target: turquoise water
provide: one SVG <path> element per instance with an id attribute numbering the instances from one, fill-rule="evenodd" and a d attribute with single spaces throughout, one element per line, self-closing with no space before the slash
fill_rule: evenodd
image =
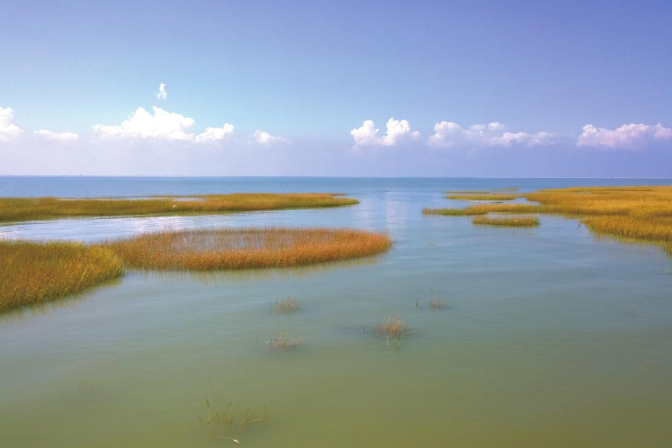
<path id="1" fill-rule="evenodd" d="M 132 196 L 210 193 L 316 191 L 343 192 L 361 200 L 358 206 L 332 209 L 265 212 L 210 216 L 77 219 L 0 225 L 0 238 L 61 239 L 91 241 L 165 228 L 171 229 L 270 225 L 355 227 L 388 232 L 395 244 L 387 254 L 356 262 L 297 269 L 199 275 L 128 273 L 119 281 L 70 299 L 0 316 L 0 447 L 164 447 L 235 446 L 229 436 L 250 447 L 496 446 L 501 447 L 668 447 L 672 432 L 672 258 L 655 247 L 597 238 L 575 220 L 543 215 L 539 229 L 514 229 L 473 226 L 467 217 L 422 216 L 421 208 L 462 205 L 444 198 L 443 190 L 520 187 L 526 190 L 581 185 L 671 184 L 669 180 L 563 179 L 276 179 L 0 178 L 1 196 Z M 373 325 L 397 314 L 415 331 L 396 346 L 370 334 Z M 249 405 L 256 417 L 268 412 L 268 422 L 244 426 L 208 423 L 208 399 L 212 415 L 231 406 L 239 420 Z M 296 350 L 272 351 L 264 343 L 281 332 L 301 338 Z M 301 310 L 287 316 L 269 311 L 274 300 L 291 295 L 302 304 Z M 432 297 L 444 298 L 448 307 L 435 311 L 428 307 Z"/>

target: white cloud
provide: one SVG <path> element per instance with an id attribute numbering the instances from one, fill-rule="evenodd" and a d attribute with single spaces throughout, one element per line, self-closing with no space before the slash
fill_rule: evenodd
<path id="1" fill-rule="evenodd" d="M 590 124 L 583 127 L 583 133 L 578 137 L 577 146 L 582 147 L 596 147 L 606 149 L 626 149 L 633 150 L 642 149 L 653 142 L 672 140 L 672 129 L 664 127 L 660 124 L 654 126 L 642 124 L 636 124 L 626 124 L 614 130 L 602 128 L 598 128 Z"/>
<path id="2" fill-rule="evenodd" d="M 229 123 L 225 123 L 221 128 L 213 127 L 206 128 L 203 133 L 199 134 L 195 138 L 197 142 L 209 142 L 221 140 L 234 132 L 234 126 Z"/>
<path id="3" fill-rule="evenodd" d="M 285 138 L 278 136 L 274 136 L 269 133 L 265 131 L 260 130 L 256 130 L 252 136 L 253 140 L 257 143 L 263 144 L 267 144 L 275 142 L 289 142 Z"/>
<path id="4" fill-rule="evenodd" d="M 552 144 L 557 136 L 552 133 L 544 132 L 532 133 L 520 132 L 514 133 L 506 131 L 506 127 L 502 123 L 494 122 L 487 124 L 477 124 L 464 128 L 457 123 L 443 121 L 434 125 L 435 134 L 429 137 L 428 142 L 429 146 L 450 148 L 457 147 L 495 147 L 500 146 L 507 147 L 515 145 L 524 146 L 540 146 Z"/>
<path id="5" fill-rule="evenodd" d="M 24 131 L 14 123 L 14 113 L 13 109 L 9 108 L 4 108 L 0 107 L 0 141 L 6 141 L 21 134 Z"/>
<path id="6" fill-rule="evenodd" d="M 49 140 L 62 141 L 74 141 L 78 140 L 79 136 L 78 134 L 71 132 L 54 132 L 47 130 L 39 130 L 34 133 Z"/>
<path id="7" fill-rule="evenodd" d="M 393 146 L 405 140 L 416 139 L 421 135 L 418 131 L 412 131 L 408 120 L 397 120 L 390 118 L 386 125 L 386 134 L 382 136 L 377 135 L 379 131 L 372 120 L 365 120 L 360 128 L 352 129 L 351 134 L 355 141 L 355 146 Z"/>
<path id="8" fill-rule="evenodd" d="M 130 118 L 119 125 L 94 125 L 93 130 L 104 138 L 154 138 L 170 140 L 192 140 L 194 135 L 187 130 L 194 125 L 195 121 L 191 118 L 175 113 L 168 112 L 158 107 L 153 107 L 154 116 L 143 108 L 139 107 Z"/>
<path id="9" fill-rule="evenodd" d="M 166 86 L 166 84 L 162 83 L 160 83 L 158 93 L 157 91 L 156 96 L 157 100 L 163 100 L 167 99 L 168 94 L 165 88 Z"/>

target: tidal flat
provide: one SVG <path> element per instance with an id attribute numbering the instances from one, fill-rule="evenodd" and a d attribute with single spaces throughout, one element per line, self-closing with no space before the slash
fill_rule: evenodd
<path id="1" fill-rule="evenodd" d="M 7 196 L 41 196 L 46 189 L 65 197 L 84 190 L 89 195 L 163 196 L 207 194 L 213 191 L 249 192 L 342 191 L 359 200 L 358 206 L 207 215 L 91 217 L 23 222 L 0 226 L 2 241 L 24 240 L 95 244 L 152 233 L 232 228 L 350 228 L 388 235 L 394 244 L 385 252 L 353 262 L 328 263 L 313 267 L 197 273 L 131 269 L 110 286 L 90 290 L 71 299 L 0 314 L 0 446 L 73 447 L 110 447 L 125 446 L 200 447 L 241 445 L 255 447 L 429 446 L 616 447 L 666 447 L 672 436 L 672 300 L 672 258 L 657 244 L 621 241 L 617 235 L 597 234 L 577 215 L 539 213 L 540 226 L 526 229 L 493 228 L 472 225 L 472 217 L 425 216 L 421 209 L 464 208 L 464 201 L 447 199 L 442 191 L 520 188 L 516 195 L 532 195 L 545 189 L 669 185 L 670 180 L 558 179 L 188 179 L 0 178 L 0 194 Z M 396 345 L 396 337 L 376 333 L 387 326 L 407 329 Z M 535 206 L 531 200 L 518 199 L 498 206 Z M 284 312 L 289 297 L 300 309 Z"/>

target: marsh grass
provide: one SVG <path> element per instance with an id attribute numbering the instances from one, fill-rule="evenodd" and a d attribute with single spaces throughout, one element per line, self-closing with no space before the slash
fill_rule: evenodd
<path id="1" fill-rule="evenodd" d="M 580 187 L 561 189 L 551 189 L 518 195 L 537 204 L 481 204 L 459 209 L 424 209 L 423 214 L 455 216 L 484 215 L 489 213 L 530 214 L 551 214 L 580 219 L 588 229 L 597 234 L 615 237 L 623 240 L 654 243 L 669 249 L 672 245 L 672 186 L 629 186 L 625 187 Z"/>
<path id="2" fill-rule="evenodd" d="M 494 189 L 491 191 L 495 192 L 514 192 L 519 190 L 519 188 L 515 187 L 506 187 L 508 188 L 504 188 Z"/>
<path id="3" fill-rule="evenodd" d="M 290 296 L 284 299 L 277 299 L 275 303 L 273 308 L 276 312 L 281 313 L 290 313 L 299 310 L 301 306 L 299 302 L 294 299 L 294 298 Z"/>
<path id="4" fill-rule="evenodd" d="M 451 194 L 490 194 L 490 191 L 486 190 L 446 190 L 448 191 L 444 191 L 444 193 Z"/>
<path id="5" fill-rule="evenodd" d="M 224 194 L 143 198 L 139 199 L 104 198 L 65 199 L 52 197 L 30 198 L 0 198 L 0 222 L 10 222 L 78 217 L 92 217 L 158 215 L 203 214 L 290 209 L 333 207 L 359 204 L 356 199 L 343 197 L 339 194 L 309 193 L 274 194 L 269 193 L 238 193 L 234 194 Z"/>
<path id="6" fill-rule="evenodd" d="M 175 270 L 210 270 L 225 269 L 278 268 L 298 266 L 370 256 L 386 251 L 392 245 L 389 237 L 383 234 L 349 229 L 330 229 L 320 228 L 306 229 L 270 227 L 260 228 L 171 231 L 145 234 L 135 237 L 105 242 L 100 246 L 116 253 L 128 267 L 144 269 Z"/>
<path id="7" fill-rule="evenodd" d="M 473 201 L 506 201 L 513 200 L 518 198 L 518 196 L 509 194 L 498 194 L 493 193 L 489 194 L 459 194 L 448 195 L 447 198 L 456 200 Z"/>
<path id="8" fill-rule="evenodd" d="M 266 346 L 274 350 L 280 350 L 293 349 L 298 347 L 300 343 L 301 338 L 297 336 L 289 336 L 285 331 L 281 331 L 276 335 L 274 336 L 265 343 Z"/>
<path id="9" fill-rule="evenodd" d="M 19 241 L 0 241 L 0 312 L 19 307 L 36 304 L 78 293 L 122 275 L 122 263 L 110 250 L 73 243 L 52 242 L 42 243 Z"/>
<path id="10" fill-rule="evenodd" d="M 504 227 L 534 227 L 539 226 L 539 220 L 537 217 L 515 216 L 477 216 L 473 218 L 472 223 L 476 225 L 501 226 Z"/>

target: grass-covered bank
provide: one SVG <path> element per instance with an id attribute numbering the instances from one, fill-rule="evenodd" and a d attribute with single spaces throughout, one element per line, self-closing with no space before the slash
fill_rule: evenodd
<path id="1" fill-rule="evenodd" d="M 129 238 L 105 242 L 100 247 L 111 250 L 121 258 L 125 265 L 132 268 L 168 270 L 196 270 L 274 268 L 290 267 L 370 256 L 386 251 L 392 245 L 389 237 L 383 234 L 349 229 L 246 228 L 239 229 L 195 230 L 151 233 Z"/>
<path id="2" fill-rule="evenodd" d="M 40 303 L 74 294 L 119 276 L 122 272 L 122 263 L 112 252 L 100 247 L 93 247 L 75 243 L 38 243 L 18 241 L 0 241 L 0 312 L 19 307 Z"/>
<path id="3" fill-rule="evenodd" d="M 649 242 L 662 245 L 670 251 L 672 247 L 672 186 L 637 186 L 633 187 L 583 187 L 541 190 L 537 192 L 517 195 L 516 197 L 527 199 L 532 204 L 480 204 L 462 208 L 428 209 L 422 210 L 425 215 L 465 216 L 486 215 L 490 213 L 517 214 L 554 214 L 578 218 L 592 231 L 598 234 L 613 236 L 626 239 Z M 488 220 L 484 216 L 479 221 Z"/>
<path id="4" fill-rule="evenodd" d="M 359 204 L 356 199 L 344 197 L 339 194 L 313 193 L 295 193 L 283 194 L 261 193 L 238 193 L 222 195 L 199 195 L 184 197 L 166 197 L 131 199 L 125 198 L 94 198 L 70 199 L 46 197 L 40 198 L 0 198 L 0 222 L 13 222 L 78 217 L 98 217 L 137 215 L 206 214 L 232 212 L 333 207 Z"/>

